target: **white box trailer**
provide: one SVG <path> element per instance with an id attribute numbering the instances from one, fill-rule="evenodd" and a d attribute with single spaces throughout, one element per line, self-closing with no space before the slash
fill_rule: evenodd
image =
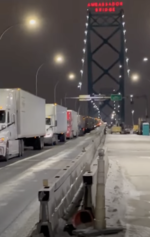
<path id="1" fill-rule="evenodd" d="M 19 156 L 23 155 L 24 146 L 32 146 L 36 149 L 42 149 L 44 145 L 45 127 L 45 100 L 29 93 L 20 89 L 0 89 L 0 156 L 5 158 L 6 160 L 14 156 L 19 155 Z"/>
<path id="2" fill-rule="evenodd" d="M 57 144 L 58 141 L 64 142 L 66 141 L 67 125 L 67 108 L 64 107 L 56 104 L 46 104 L 45 114 L 46 120 L 46 134 L 44 139 L 44 143 L 54 145 L 52 144 Z"/>

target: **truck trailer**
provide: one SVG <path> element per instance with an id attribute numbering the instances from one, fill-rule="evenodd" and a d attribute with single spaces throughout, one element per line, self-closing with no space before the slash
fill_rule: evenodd
<path id="1" fill-rule="evenodd" d="M 85 129 L 85 120 L 83 116 L 81 115 L 77 115 L 78 127 L 78 132 L 79 136 L 80 136 L 84 135 Z"/>
<path id="2" fill-rule="evenodd" d="M 70 139 L 74 137 L 77 137 L 78 135 L 78 123 L 77 112 L 76 112 L 72 110 L 67 110 L 67 138 L 71 138 Z"/>
<path id="3" fill-rule="evenodd" d="M 45 114 L 46 122 L 46 134 L 44 138 L 44 144 L 51 145 L 55 144 L 54 145 L 58 143 L 58 141 L 64 142 L 66 141 L 67 125 L 67 108 L 64 107 L 56 104 L 46 104 Z"/>
<path id="4" fill-rule="evenodd" d="M 35 149 L 39 150 L 43 148 L 44 144 L 45 128 L 45 100 L 29 93 L 18 88 L 19 89 L 0 89 L 0 157 L 6 160 L 12 157 L 18 156 L 22 156 L 24 152 L 24 146 L 31 146 Z"/>

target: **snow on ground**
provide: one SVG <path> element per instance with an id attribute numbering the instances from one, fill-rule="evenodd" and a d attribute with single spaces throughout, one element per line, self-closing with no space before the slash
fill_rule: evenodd
<path id="1" fill-rule="evenodd" d="M 125 229 L 125 233 L 121 233 L 117 235 L 113 235 L 113 236 L 120 237 L 150 237 L 150 228 L 137 226 L 126 223 L 126 217 L 129 216 L 134 211 L 132 207 L 128 205 L 128 198 L 132 196 L 133 196 L 138 199 L 140 195 L 136 190 L 136 189 L 128 179 L 127 179 L 123 169 L 120 166 L 118 161 L 113 159 L 109 159 L 110 168 L 109 169 L 108 178 L 106 184 L 106 217 L 107 227 L 118 227 L 123 226 Z"/>

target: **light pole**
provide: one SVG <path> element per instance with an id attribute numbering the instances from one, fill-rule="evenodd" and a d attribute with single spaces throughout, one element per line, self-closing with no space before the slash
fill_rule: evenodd
<path id="1" fill-rule="evenodd" d="M 35 84 L 36 90 L 36 96 L 38 93 L 38 75 L 41 68 L 43 67 L 44 63 L 42 63 L 38 68 L 36 72 L 36 86 Z"/>
<path id="2" fill-rule="evenodd" d="M 11 26 L 7 28 L 6 28 L 0 36 L 0 40 L 2 40 L 2 39 L 5 34 L 6 33 L 11 29 L 15 27 L 16 26 L 21 25 L 19 24 L 15 24 Z"/>
<path id="3" fill-rule="evenodd" d="M 58 85 L 60 81 L 61 80 L 58 80 L 55 85 L 54 88 L 54 103 L 56 103 L 56 90 Z M 71 81 L 75 79 L 75 74 L 71 73 L 68 75 L 68 79 Z M 65 94 L 65 107 L 66 105 L 66 95 L 68 94 Z"/>
<path id="4" fill-rule="evenodd" d="M 61 80 L 58 80 L 55 85 L 54 88 L 54 103 L 56 103 L 56 90 L 58 85 L 60 81 Z"/>
<path id="5" fill-rule="evenodd" d="M 24 23 L 19 23 L 12 25 L 8 27 L 4 30 L 0 36 L 0 40 L 2 40 L 3 36 L 11 29 L 17 26 L 19 26 L 23 24 L 26 24 Z M 28 22 L 28 24 L 33 26 L 34 25 L 36 24 L 36 20 L 34 19 L 30 19 Z"/>

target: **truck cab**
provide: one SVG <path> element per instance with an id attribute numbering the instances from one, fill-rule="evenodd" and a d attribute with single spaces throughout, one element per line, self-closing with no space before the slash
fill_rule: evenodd
<path id="1" fill-rule="evenodd" d="M 16 100 L 14 91 L 10 89 L 3 89 L 0 93 L 0 157 L 3 158 L 7 160 L 7 159 L 16 155 L 18 155 L 19 151 L 18 145 L 19 141 L 15 139 L 17 139 L 17 132 L 16 119 L 16 115 L 15 100 Z"/>
<path id="2" fill-rule="evenodd" d="M 44 139 L 44 144 L 49 145 L 55 145 L 59 142 L 57 141 L 65 142 L 66 138 L 67 126 L 67 113 L 66 115 L 67 110 L 65 107 L 55 104 L 46 104 L 45 107 L 45 119 L 46 133 Z"/>

